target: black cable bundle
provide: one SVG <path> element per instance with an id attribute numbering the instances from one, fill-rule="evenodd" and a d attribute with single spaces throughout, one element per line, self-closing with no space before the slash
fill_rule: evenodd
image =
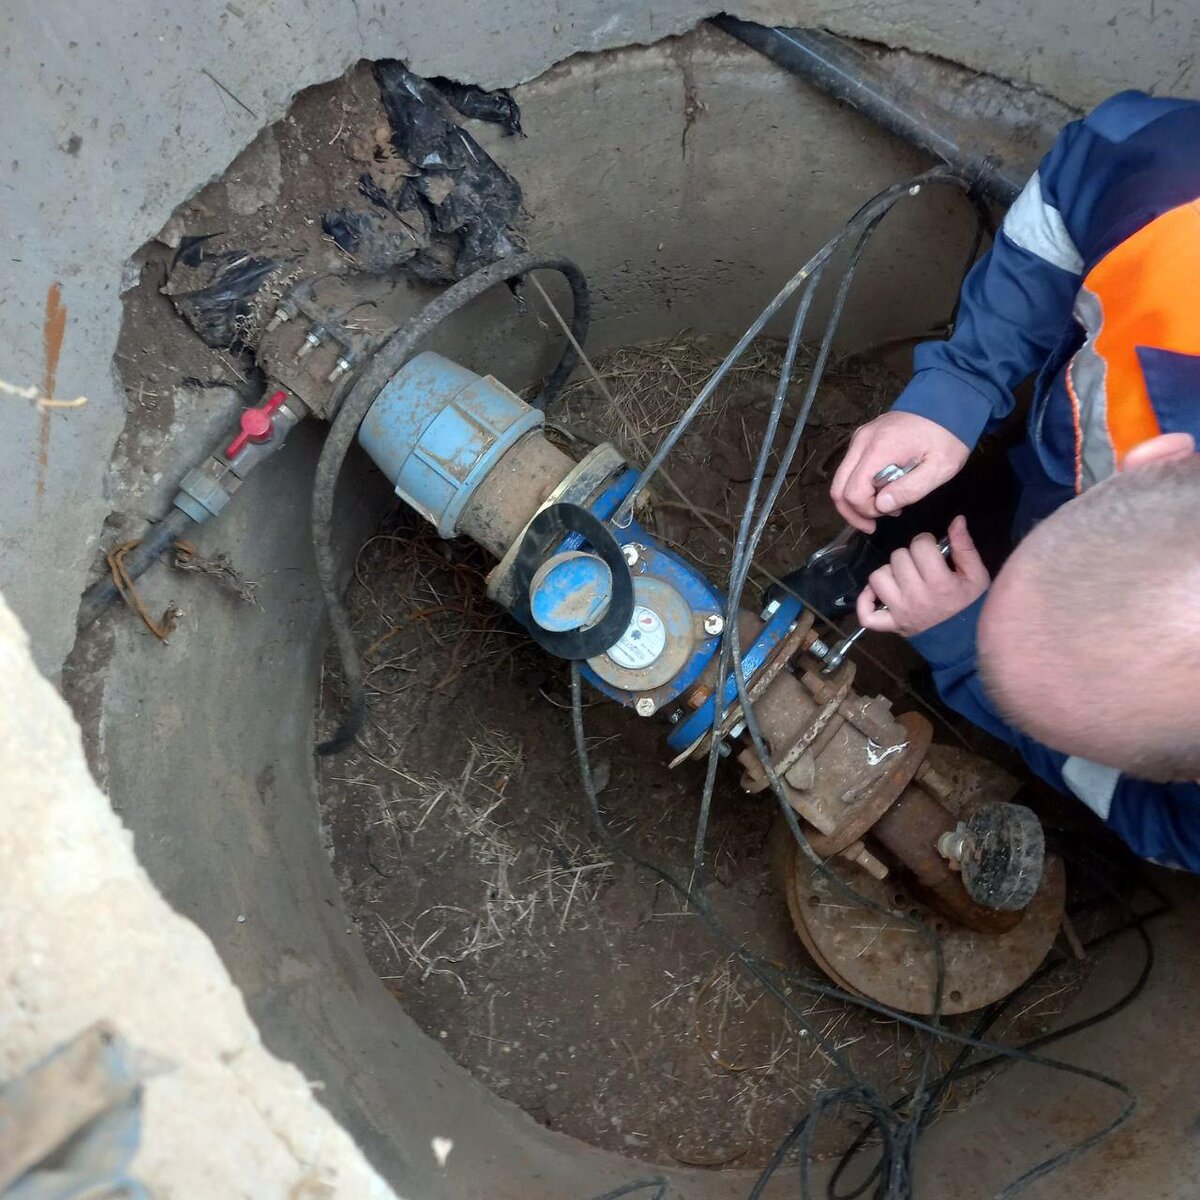
<path id="1" fill-rule="evenodd" d="M 1009 1200 L 1033 1182 L 1080 1156 L 1129 1120 L 1138 1100 L 1126 1085 L 1098 1072 L 1037 1054 L 1038 1049 L 1109 1018 L 1133 1001 L 1144 987 L 1153 964 L 1153 948 L 1140 916 L 1130 922 L 1142 941 L 1146 955 L 1138 978 L 1122 999 L 1095 1015 L 1014 1048 L 985 1040 L 986 1033 L 1019 994 L 1059 964 L 1051 961 L 1011 996 L 985 1009 L 970 1036 L 956 1033 L 940 1025 L 945 971 L 939 936 L 918 919 L 893 912 L 864 898 L 815 854 L 804 835 L 769 757 L 742 671 L 737 618 L 754 557 L 796 453 L 825 368 L 853 275 L 868 241 L 887 212 L 905 195 L 917 195 L 927 183 L 961 187 L 975 207 L 979 225 L 967 266 L 971 266 L 987 226 L 988 212 L 972 193 L 970 181 L 939 167 L 876 195 L 793 276 L 735 346 L 649 460 L 614 520 L 619 524 L 738 357 L 794 292 L 802 288 L 747 502 L 734 543 L 723 640 L 714 695 L 722 697 L 731 668 L 747 729 L 798 849 L 852 903 L 892 919 L 902 919 L 932 946 L 937 966 L 931 1019 L 921 1020 L 809 976 L 783 970 L 753 953 L 716 919 L 702 890 L 704 848 L 719 756 L 721 709 L 716 707 L 698 821 L 691 882 L 686 884 L 624 845 L 606 826 L 592 778 L 583 723 L 582 680 L 578 664 L 572 664 L 571 685 L 573 727 L 583 788 L 593 824 L 607 847 L 665 883 L 704 920 L 713 934 L 806 1031 L 845 1078 L 844 1084 L 821 1095 L 781 1142 L 749 1194 L 757 1200 L 783 1165 L 795 1156 L 801 1200 L 813 1196 L 810 1173 L 814 1137 L 824 1115 L 850 1105 L 867 1116 L 867 1124 L 834 1170 L 827 1188 L 828 1200 L 856 1200 L 869 1192 L 872 1200 L 910 1200 L 914 1195 L 914 1163 L 919 1136 L 931 1122 L 951 1084 L 1008 1060 L 1055 1069 L 1107 1086 L 1126 1100 L 1120 1112 L 1108 1125 L 1026 1171 L 999 1194 L 998 1200 Z M 893 1100 L 856 1076 L 847 1060 L 804 1016 L 785 990 L 789 985 L 890 1018 L 927 1035 L 917 1081 L 911 1093 Z M 785 403 L 801 336 L 817 287 L 834 252 L 848 244 L 849 252 L 795 423 L 761 504 L 759 500 Z M 866 1149 L 872 1136 L 878 1139 L 878 1157 L 862 1179 L 847 1192 L 837 1190 L 846 1172 Z M 654 1189 L 658 1200 L 666 1194 L 665 1180 L 643 1180 L 604 1194 L 603 1200 Z M 961 1046 L 949 1069 L 933 1078 L 934 1050 L 939 1040 Z M 987 1057 L 969 1061 L 974 1050 L 986 1051 Z"/>

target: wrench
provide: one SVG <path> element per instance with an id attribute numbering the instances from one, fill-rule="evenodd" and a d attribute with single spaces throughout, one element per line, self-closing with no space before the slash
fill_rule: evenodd
<path id="1" fill-rule="evenodd" d="M 830 676 L 840 668 L 850 650 L 866 631 L 866 627 L 860 625 L 855 631 L 831 647 L 818 639 L 810 648 L 810 652 L 822 662 L 821 676 Z M 948 537 L 943 537 L 938 544 L 938 548 L 943 558 L 949 558 L 951 551 Z M 887 605 L 880 605 L 876 611 L 887 611 Z"/>

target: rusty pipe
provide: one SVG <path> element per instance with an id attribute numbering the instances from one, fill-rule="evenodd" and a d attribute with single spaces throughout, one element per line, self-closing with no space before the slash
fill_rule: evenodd
<path id="1" fill-rule="evenodd" d="M 567 477 L 576 465 L 572 459 L 546 440 L 538 429 L 517 441 L 480 483 L 464 509 L 459 523 L 460 531 L 482 546 L 498 559 L 503 557 L 557 486 Z"/>
<path id="2" fill-rule="evenodd" d="M 1023 911 L 1003 911 L 982 906 L 969 897 L 959 874 L 937 850 L 937 842 L 943 834 L 956 828 L 956 819 L 935 799 L 917 784 L 910 784 L 872 827 L 870 834 L 912 873 L 921 899 L 946 919 L 980 932 L 997 933 L 1013 928 L 1022 919 Z"/>

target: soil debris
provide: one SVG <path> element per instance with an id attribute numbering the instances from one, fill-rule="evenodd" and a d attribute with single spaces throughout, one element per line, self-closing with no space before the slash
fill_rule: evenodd
<path id="1" fill-rule="evenodd" d="M 247 580 L 233 565 L 226 554 L 218 553 L 209 558 L 201 555 L 190 541 L 177 541 L 174 546 L 172 565 L 181 572 L 202 574 L 212 579 L 218 587 L 246 603 L 258 606 L 257 592 L 260 586 L 258 581 Z"/>

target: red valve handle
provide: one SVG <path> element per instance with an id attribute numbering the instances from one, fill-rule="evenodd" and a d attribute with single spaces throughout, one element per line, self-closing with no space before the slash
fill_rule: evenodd
<path id="1" fill-rule="evenodd" d="M 278 390 L 262 406 L 249 408 L 243 411 L 240 418 L 240 431 L 224 452 L 227 459 L 233 459 L 249 442 L 260 444 L 269 440 L 273 431 L 273 414 L 286 403 L 287 393 L 283 390 Z"/>

